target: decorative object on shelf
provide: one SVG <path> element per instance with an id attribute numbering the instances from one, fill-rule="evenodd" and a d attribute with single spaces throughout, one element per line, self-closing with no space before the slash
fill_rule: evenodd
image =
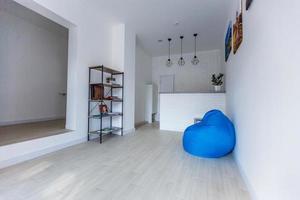
<path id="1" fill-rule="evenodd" d="M 119 84 L 113 84 L 114 86 L 108 90 L 104 97 L 103 96 L 103 100 L 116 101 L 121 101 L 122 99 L 117 96 L 113 96 L 108 94 L 112 94 L 112 89 L 115 88 L 121 88 L 123 87 Z M 118 85 L 118 87 L 115 86 Z"/>
<path id="2" fill-rule="evenodd" d="M 113 97 L 112 96 L 108 96 L 104 98 L 108 100 L 113 100 Z"/>
<path id="3" fill-rule="evenodd" d="M 212 77 L 211 82 L 212 80 L 212 85 L 214 86 L 215 92 L 220 92 L 223 84 L 223 80 L 224 74 L 220 73 L 218 74 L 220 75 L 213 74 Z"/>
<path id="4" fill-rule="evenodd" d="M 233 52 L 235 55 L 237 51 L 241 44 L 243 40 L 243 23 L 242 0 L 241 0 L 240 9 L 240 13 L 238 12 L 236 12 L 236 21 L 234 25 L 233 26 Z"/>
<path id="5" fill-rule="evenodd" d="M 124 89 L 123 91 L 124 83 L 124 73 L 116 70 L 105 67 L 103 65 L 101 66 L 89 67 L 89 90 L 88 113 L 88 140 L 90 140 L 92 135 L 98 135 L 100 139 L 100 143 L 102 143 L 102 137 L 107 134 L 120 133 L 123 137 L 123 109 Z M 91 77 L 96 78 L 101 81 L 95 83 L 91 83 Z M 115 121 L 114 118 L 120 118 L 120 120 Z M 116 80 L 121 81 L 117 84 Z M 118 103 L 117 107 L 114 106 Z M 106 126 L 104 129 L 104 125 Z M 106 120 L 103 119 L 106 118 Z"/>
<path id="6" fill-rule="evenodd" d="M 117 80 L 113 77 L 107 77 L 106 79 L 106 83 L 109 84 L 114 84 L 116 81 Z"/>
<path id="7" fill-rule="evenodd" d="M 253 1 L 254 0 L 246 0 L 246 10 L 249 10 L 250 7 Z"/>
<path id="8" fill-rule="evenodd" d="M 191 62 L 193 65 L 198 65 L 199 61 L 200 62 L 196 54 L 197 52 L 197 38 L 198 34 L 196 33 L 192 36 L 194 36 L 195 47 L 194 45 L 195 49 L 195 53 L 193 58 Z"/>
<path id="9" fill-rule="evenodd" d="M 105 104 L 103 103 L 99 105 L 99 112 L 102 113 L 108 113 L 109 111 L 108 106 Z"/>
<path id="10" fill-rule="evenodd" d="M 103 98 L 104 94 L 104 87 L 100 85 L 91 85 L 91 99 L 94 100 L 101 100 Z"/>
<path id="11" fill-rule="evenodd" d="M 230 20 L 230 23 L 229 23 L 225 39 L 225 62 L 227 62 L 229 57 L 232 50 L 232 23 Z"/>
<path id="12" fill-rule="evenodd" d="M 181 56 L 179 60 L 178 61 L 178 65 L 180 66 L 184 66 L 185 65 L 185 61 L 182 54 L 183 46 L 183 40 L 184 36 L 180 36 L 181 42 Z"/>
<path id="13" fill-rule="evenodd" d="M 169 42 L 168 46 L 169 44 L 168 49 L 169 56 L 167 61 L 166 64 L 167 67 L 171 67 L 173 65 L 173 61 L 172 63 L 170 56 L 171 52 L 171 43 L 172 39 L 170 38 L 168 38 L 168 44 Z"/>
<path id="14" fill-rule="evenodd" d="M 119 98 L 120 97 L 114 96 L 108 96 L 103 99 L 108 100 L 119 101 L 123 100 Z"/>

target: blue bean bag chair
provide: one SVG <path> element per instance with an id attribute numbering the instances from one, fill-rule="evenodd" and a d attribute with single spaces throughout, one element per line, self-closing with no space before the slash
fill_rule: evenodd
<path id="1" fill-rule="evenodd" d="M 187 128 L 184 133 L 183 140 L 183 146 L 185 151 L 193 155 L 202 157 L 211 158 L 218 158 L 226 155 L 232 152 L 234 148 L 236 140 L 235 137 L 235 132 L 234 127 L 232 123 L 221 111 L 217 110 L 211 110 L 205 114 L 202 121 Z"/>

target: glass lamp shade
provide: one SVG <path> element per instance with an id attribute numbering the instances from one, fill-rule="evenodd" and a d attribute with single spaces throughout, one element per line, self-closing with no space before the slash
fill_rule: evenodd
<path id="1" fill-rule="evenodd" d="M 184 61 L 183 57 L 181 57 L 178 62 L 179 67 L 180 66 L 184 66 L 185 64 L 185 59 Z"/>
<path id="2" fill-rule="evenodd" d="M 200 62 L 198 58 L 196 57 L 198 56 L 194 56 L 191 62 L 193 65 L 196 65 Z"/>
<path id="3" fill-rule="evenodd" d="M 173 61 L 172 63 L 171 59 L 168 59 L 166 63 L 167 68 L 168 67 L 171 67 L 173 65 Z"/>

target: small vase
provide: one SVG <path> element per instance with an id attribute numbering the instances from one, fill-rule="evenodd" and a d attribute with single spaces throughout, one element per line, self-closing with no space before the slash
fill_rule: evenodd
<path id="1" fill-rule="evenodd" d="M 221 91 L 221 87 L 223 87 L 219 85 L 215 85 L 214 88 L 215 92 L 220 92 Z"/>

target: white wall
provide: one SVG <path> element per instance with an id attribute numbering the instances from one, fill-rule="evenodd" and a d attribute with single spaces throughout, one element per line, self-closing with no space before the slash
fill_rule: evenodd
<path id="1" fill-rule="evenodd" d="M 130 27 L 123 24 L 118 24 L 113 26 L 112 41 L 112 60 L 113 66 L 116 66 L 118 70 L 124 71 L 124 117 L 123 121 L 124 129 L 124 133 L 128 133 L 134 131 L 135 99 L 135 73 L 136 51 L 136 35 L 134 30 Z"/>
<path id="2" fill-rule="evenodd" d="M 118 25 L 114 25 L 112 29 L 112 54 L 111 52 L 112 58 L 112 66 L 116 66 L 121 72 L 124 68 L 124 63 L 125 57 L 124 53 L 125 49 L 125 24 L 116 24 Z"/>
<path id="3" fill-rule="evenodd" d="M 267 0 L 263 1 L 254 1 L 249 11 L 244 11 L 244 40 L 236 55 L 231 54 L 226 66 L 227 100 L 227 109 L 235 125 L 237 136 L 237 145 L 235 151 L 235 156 L 245 176 L 254 198 L 262 200 L 294 200 L 299 199 L 300 193 L 299 187 L 300 171 L 300 162 L 298 158 L 300 150 L 299 118 L 300 106 L 299 101 L 300 95 L 299 84 L 300 63 L 299 58 L 300 30 L 299 13 L 300 2 L 296 0 L 287 1 L 281 0 L 276 1 Z M 230 19 L 234 19 L 236 9 L 238 2 L 235 0 L 231 0 Z"/>
<path id="4" fill-rule="evenodd" d="M 198 52 L 197 54 L 200 60 L 199 64 L 195 66 L 191 64 L 191 60 L 194 55 L 193 53 L 189 54 L 183 54 L 186 62 L 185 66 L 181 67 L 177 63 L 180 55 L 173 55 L 171 58 L 173 62 L 173 67 L 166 67 L 166 60 L 169 58 L 166 56 L 158 57 L 154 57 L 152 64 L 153 68 L 152 70 L 153 82 L 159 87 L 159 81 L 161 75 L 166 75 L 175 74 L 175 92 L 206 92 L 213 91 L 213 87 L 211 85 L 211 75 L 214 73 L 221 73 L 220 54 L 220 50 L 212 50 L 214 51 Z"/>
<path id="5" fill-rule="evenodd" d="M 168 68 L 165 64 L 168 57 L 166 56 L 158 57 L 154 57 L 152 61 L 152 77 L 153 83 L 158 89 L 160 92 L 159 84 L 161 75 L 175 75 L 174 89 L 176 93 L 186 93 L 205 92 L 209 92 L 213 91 L 213 87 L 211 84 L 211 75 L 214 73 L 219 73 L 223 71 L 222 66 L 221 68 L 220 51 L 218 50 L 212 50 L 214 51 L 198 52 L 197 55 L 200 60 L 199 64 L 195 66 L 191 64 L 191 60 L 194 55 L 193 53 L 187 54 L 183 54 L 186 62 L 185 66 L 181 67 L 177 64 L 180 55 L 172 55 L 171 58 L 173 62 L 173 66 Z M 159 120 L 159 107 L 158 105 L 157 110 L 156 120 Z M 157 95 L 157 103 L 159 106 L 159 95 Z"/>
<path id="6" fill-rule="evenodd" d="M 131 27 L 125 26 L 125 43 L 124 48 L 125 46 L 124 53 L 124 85 L 125 83 L 124 90 L 124 132 L 126 133 L 134 131 L 135 128 L 134 125 L 135 118 L 134 120 L 135 110 L 135 70 L 136 42 L 136 36 L 135 32 Z"/>
<path id="7" fill-rule="evenodd" d="M 111 67 L 113 63 L 112 59 L 113 45 L 114 26 L 118 23 L 113 22 L 109 17 L 98 11 L 94 4 L 90 2 L 84 1 L 64 0 L 66 1 L 54 0 L 50 1 L 46 0 L 15 0 L 18 2 L 59 23 L 64 25 L 69 28 L 68 76 L 67 119 L 67 128 L 74 130 L 72 133 L 49 137 L 38 140 L 30 141 L 25 144 L 17 144 L 0 147 L 0 167 L 6 166 L 20 161 L 24 158 L 30 158 L 70 145 L 87 140 L 88 90 L 88 67 L 101 64 Z M 125 81 L 125 88 L 128 95 L 125 105 L 125 112 L 128 112 L 124 119 L 124 123 L 126 130 L 132 130 L 134 126 L 134 93 L 135 87 L 134 83 L 135 51 L 135 35 L 133 30 L 128 29 L 125 38 L 125 43 L 123 52 L 125 56 L 124 67 L 125 74 L 128 74 Z M 116 69 L 122 69 L 122 66 L 113 66 Z M 10 156 L 6 156 L 8 149 L 11 153 Z M 44 146 L 46 140 L 48 145 Z"/>
<path id="8" fill-rule="evenodd" d="M 0 74 L 0 108 L 1 112 L 0 119 L 0 125 L 5 125 L 26 122 L 37 121 L 51 119 L 64 118 L 66 110 L 66 97 L 59 95 L 62 92 L 66 92 L 67 88 L 68 42 L 68 30 L 27 9 L 11 1 L 10 3 L 1 5 L 0 14 Z"/>
<path id="9" fill-rule="evenodd" d="M 138 42 L 137 41 L 136 50 L 136 60 L 135 81 L 135 124 L 138 124 L 142 122 L 145 122 L 146 100 L 146 84 L 151 84 L 152 82 L 152 57 L 145 52 Z"/>

